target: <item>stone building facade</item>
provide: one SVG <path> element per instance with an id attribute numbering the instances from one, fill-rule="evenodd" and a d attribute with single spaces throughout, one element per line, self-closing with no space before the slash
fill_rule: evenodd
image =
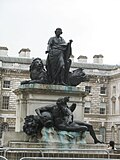
<path id="1" fill-rule="evenodd" d="M 93 63 L 87 63 L 87 56 L 78 56 L 78 62 L 74 62 L 74 59 L 71 67 L 71 71 L 80 67 L 84 69 L 85 73 L 89 76 L 89 82 L 83 82 L 76 87 L 82 87 L 88 94 L 85 99 L 84 116 L 84 120 L 92 124 L 95 130 L 96 134 L 101 135 L 104 142 L 109 142 L 112 138 L 116 143 L 120 143 L 120 86 L 120 66 L 116 65 L 107 65 L 103 64 L 103 55 L 95 55 L 93 58 Z M 0 95 L 0 128 L 1 134 L 3 130 L 15 130 L 16 112 L 16 96 L 13 91 L 19 87 L 21 81 L 30 79 L 29 76 L 29 67 L 32 61 L 30 57 L 30 49 L 22 49 L 19 53 L 19 57 L 9 57 L 7 54 L 7 47 L 0 47 L 0 90 L 1 94 Z M 43 60 L 43 61 L 45 65 L 45 61 Z M 2 137 L 2 134 L 0 136 Z"/>

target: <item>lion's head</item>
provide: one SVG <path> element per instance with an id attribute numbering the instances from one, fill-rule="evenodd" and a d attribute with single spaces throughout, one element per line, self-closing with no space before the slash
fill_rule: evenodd
<path id="1" fill-rule="evenodd" d="M 81 82 L 84 82 L 89 80 L 88 77 L 83 70 L 83 68 L 79 68 L 75 70 L 71 73 L 70 73 L 69 77 L 69 81 L 70 85 L 75 86 L 79 85 Z"/>
<path id="2" fill-rule="evenodd" d="M 39 58 L 35 58 L 32 62 L 30 66 L 30 72 L 34 70 L 35 69 L 44 69 L 44 66 L 42 60 Z"/>
<path id="3" fill-rule="evenodd" d="M 42 83 L 47 83 L 47 78 L 46 71 L 45 71 L 43 63 L 41 59 L 39 58 L 35 58 L 32 62 L 30 66 L 30 76 L 31 80 L 38 80 L 35 82 Z"/>

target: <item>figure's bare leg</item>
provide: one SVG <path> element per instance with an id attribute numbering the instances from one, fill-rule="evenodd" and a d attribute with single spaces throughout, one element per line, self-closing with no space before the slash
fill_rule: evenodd
<path id="1" fill-rule="evenodd" d="M 76 132 L 80 132 L 83 131 L 81 132 L 86 131 L 88 130 L 87 126 L 84 126 L 80 125 L 82 126 L 76 125 L 67 125 L 61 124 L 57 126 L 57 129 L 63 131 L 67 131 Z"/>
<path id="2" fill-rule="evenodd" d="M 97 138 L 92 125 L 88 123 L 82 122 L 77 121 L 76 123 L 79 125 L 86 126 L 87 127 L 90 134 L 94 140 L 95 145 L 97 143 L 104 143 L 100 141 L 97 139 Z"/>

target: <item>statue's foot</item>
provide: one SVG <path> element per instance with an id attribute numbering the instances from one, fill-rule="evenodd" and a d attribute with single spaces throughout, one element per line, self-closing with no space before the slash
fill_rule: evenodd
<path id="1" fill-rule="evenodd" d="M 56 81 L 53 81 L 52 84 L 55 85 L 56 83 Z"/>
<path id="2" fill-rule="evenodd" d="M 95 140 L 94 143 L 97 144 L 98 143 L 102 144 L 105 143 L 98 140 Z"/>
<path id="3" fill-rule="evenodd" d="M 60 84 L 63 85 L 68 85 L 62 81 Z"/>

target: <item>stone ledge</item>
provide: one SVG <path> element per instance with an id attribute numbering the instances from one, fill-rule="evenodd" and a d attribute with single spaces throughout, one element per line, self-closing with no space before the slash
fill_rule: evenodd
<path id="1" fill-rule="evenodd" d="M 34 92 L 38 93 L 42 93 L 40 92 L 44 93 L 49 91 L 50 92 L 55 92 L 66 93 L 71 94 L 69 93 L 81 95 L 83 97 L 84 97 L 88 94 L 81 88 L 79 88 L 71 86 L 55 85 L 50 85 L 44 84 L 35 83 L 31 84 L 24 84 L 19 86 L 19 88 L 14 91 L 15 94 L 19 94 L 25 92 L 31 92 L 31 94 L 34 88 Z"/>

